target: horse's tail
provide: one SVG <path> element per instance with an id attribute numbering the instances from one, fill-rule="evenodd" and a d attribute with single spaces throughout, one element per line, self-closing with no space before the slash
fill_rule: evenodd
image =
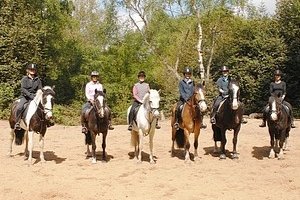
<path id="1" fill-rule="evenodd" d="M 131 135 L 131 145 L 135 147 L 136 146 L 138 145 L 139 140 L 139 136 L 137 132 L 133 132 Z"/>
<path id="2" fill-rule="evenodd" d="M 85 134 L 85 144 L 88 145 L 92 145 L 92 138 L 91 133 L 89 130 L 88 133 Z"/>
<path id="3" fill-rule="evenodd" d="M 185 141 L 184 130 L 180 128 L 180 129 L 176 131 L 175 137 L 176 143 L 178 147 L 179 148 L 183 148 L 185 143 Z"/>
<path id="4" fill-rule="evenodd" d="M 18 145 L 22 145 L 24 140 L 25 130 L 23 129 L 19 130 L 15 130 L 15 144 Z"/>

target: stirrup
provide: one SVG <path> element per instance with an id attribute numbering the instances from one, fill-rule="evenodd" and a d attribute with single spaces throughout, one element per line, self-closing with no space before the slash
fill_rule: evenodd
<path id="1" fill-rule="evenodd" d="M 295 124 L 293 122 L 291 125 L 291 128 L 296 128 Z"/>
<path id="2" fill-rule="evenodd" d="M 14 127 L 15 130 L 21 130 L 21 128 L 20 123 L 16 123 Z"/>
<path id="3" fill-rule="evenodd" d="M 128 131 L 132 131 L 132 125 L 129 125 L 128 127 Z"/>
<path id="4" fill-rule="evenodd" d="M 207 127 L 208 126 L 204 123 L 201 124 L 201 129 L 206 129 Z"/>
<path id="5" fill-rule="evenodd" d="M 179 130 L 179 123 L 177 122 L 175 123 L 173 124 L 175 125 L 173 125 L 176 130 Z"/>
<path id="6" fill-rule="evenodd" d="M 82 127 L 82 133 L 86 134 L 87 132 L 88 134 L 88 131 L 86 127 Z"/>
<path id="7" fill-rule="evenodd" d="M 156 127 L 154 128 L 159 129 L 162 127 L 160 125 L 156 124 Z"/>
<path id="8" fill-rule="evenodd" d="M 216 120 L 215 117 L 212 117 L 210 120 L 211 124 L 216 124 Z"/>
<path id="9" fill-rule="evenodd" d="M 260 127 L 266 127 L 266 122 L 261 122 L 263 123 L 258 126 Z"/>
<path id="10" fill-rule="evenodd" d="M 114 130 L 114 128 L 110 123 L 108 126 L 109 131 L 110 130 Z"/>

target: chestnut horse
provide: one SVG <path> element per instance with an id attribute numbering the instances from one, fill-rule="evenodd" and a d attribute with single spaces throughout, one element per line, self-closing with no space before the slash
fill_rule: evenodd
<path id="1" fill-rule="evenodd" d="M 270 113 L 267 118 L 267 121 L 270 138 L 270 142 L 271 148 L 269 156 L 269 158 L 275 158 L 275 151 L 274 146 L 275 143 L 274 138 L 276 141 L 276 147 L 278 144 L 278 140 L 279 142 L 279 152 L 277 155 L 278 159 L 283 159 L 283 151 L 286 147 L 287 141 L 291 127 L 290 125 L 291 123 L 289 115 L 289 111 L 283 105 L 280 98 L 277 96 L 271 96 L 269 99 L 269 103 Z"/>
<path id="2" fill-rule="evenodd" d="M 229 95 L 225 99 L 220 105 L 216 115 L 216 124 L 212 124 L 212 128 L 214 133 L 213 136 L 215 143 L 215 147 L 214 152 L 217 152 L 217 141 L 221 141 L 221 153 L 219 157 L 221 159 L 226 159 L 225 149 L 226 141 L 227 143 L 226 136 L 226 130 L 232 130 L 232 128 L 234 132 L 233 141 L 233 147 L 232 158 L 234 159 L 238 158 L 238 154 L 236 149 L 237 143 L 238 134 L 240 130 L 244 111 L 244 105 L 239 101 L 240 95 L 240 91 L 239 84 L 235 79 L 231 79 L 228 86 L 229 91 Z"/>
<path id="3" fill-rule="evenodd" d="M 88 132 L 85 136 L 85 141 L 87 146 L 87 150 L 89 153 L 89 145 L 92 145 L 92 164 L 96 164 L 97 163 L 96 156 L 96 136 L 102 133 L 102 159 L 105 163 L 106 161 L 106 154 L 105 150 L 106 146 L 106 138 L 108 131 L 109 120 L 108 117 L 108 111 L 109 110 L 105 109 L 106 105 L 105 95 L 104 92 L 95 90 L 94 101 L 93 106 L 87 117 L 87 126 Z"/>
<path id="4" fill-rule="evenodd" d="M 201 83 L 195 86 L 195 87 L 193 96 L 185 103 L 184 102 L 183 108 L 181 114 L 181 119 L 183 119 L 179 121 L 179 130 L 174 129 L 176 110 L 177 104 L 174 105 L 172 111 L 172 117 L 171 121 L 172 131 L 172 140 L 171 155 L 174 156 L 174 146 L 175 140 L 178 147 L 185 149 L 185 162 L 190 161 L 190 155 L 189 150 L 190 146 L 189 137 L 191 133 L 194 133 L 194 158 L 197 159 L 198 155 L 197 149 L 198 147 L 198 139 L 200 132 L 202 117 L 201 112 L 204 112 L 207 108 L 206 101 L 205 103 L 204 87 Z"/>
<path id="5" fill-rule="evenodd" d="M 16 107 L 19 101 L 19 100 L 14 101 L 12 105 L 11 112 L 9 119 L 10 126 L 11 128 L 10 137 L 9 150 L 8 155 L 11 155 L 12 151 L 12 144 L 14 139 L 16 145 L 22 145 L 24 138 L 26 139 L 25 156 L 29 154 L 28 159 L 28 163 L 32 164 L 33 139 L 34 133 L 39 134 L 40 138 L 39 137 L 40 153 L 40 158 L 41 162 L 45 162 L 43 150 L 44 146 L 44 138 L 47 128 L 47 124 L 48 120 L 52 118 L 53 101 L 54 95 L 55 97 L 54 87 L 45 86 L 37 91 L 35 98 L 31 101 L 26 109 L 23 113 L 20 125 L 21 125 L 21 130 L 15 130 L 14 128 L 16 121 L 15 117 Z M 27 150 L 29 146 L 29 151 Z"/>

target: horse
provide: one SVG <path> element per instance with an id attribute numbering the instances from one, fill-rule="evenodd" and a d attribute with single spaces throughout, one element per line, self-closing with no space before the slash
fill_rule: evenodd
<path id="1" fill-rule="evenodd" d="M 136 116 L 136 118 L 133 122 L 133 124 L 131 134 L 131 144 L 134 148 L 134 154 L 136 158 L 138 163 L 141 163 L 142 161 L 143 139 L 145 136 L 149 135 L 150 160 L 151 165 L 152 164 L 156 163 L 155 162 L 153 158 L 153 140 L 155 132 L 155 128 L 157 119 L 159 116 L 159 108 L 160 98 L 159 91 L 158 91 L 154 89 L 150 89 L 150 91 L 144 96 L 142 105 L 138 108 Z M 129 115 L 131 107 L 132 106 L 130 106 L 127 111 L 127 123 L 129 120 Z"/>
<path id="2" fill-rule="evenodd" d="M 285 108 L 281 101 L 280 97 L 279 97 L 275 95 L 270 96 L 270 97 L 268 102 L 270 110 L 270 114 L 268 115 L 267 120 L 268 129 L 270 137 L 270 141 L 271 149 L 269 154 L 269 158 L 275 158 L 275 152 L 274 137 L 276 141 L 276 147 L 278 144 L 278 140 L 279 142 L 279 152 L 277 155 L 278 159 L 283 159 L 283 150 L 285 150 L 291 127 L 290 124 L 291 124 L 291 120 L 289 116 L 289 113 L 288 108 Z"/>
<path id="3" fill-rule="evenodd" d="M 174 144 L 176 140 L 178 148 L 185 148 L 185 162 L 190 161 L 190 157 L 189 148 L 190 148 L 189 137 L 191 133 L 194 133 L 194 158 L 197 159 L 198 155 L 197 149 L 198 147 L 198 138 L 200 134 L 201 122 L 203 117 L 201 113 L 207 110 L 207 105 L 205 99 L 205 93 L 204 84 L 199 84 L 195 86 L 194 93 L 192 96 L 183 106 L 181 114 L 181 119 L 183 119 L 179 121 L 179 131 L 173 126 L 176 122 L 175 118 L 176 114 L 176 110 L 177 104 L 174 105 L 172 111 L 171 128 L 172 126 L 172 139 L 171 156 L 174 156 L 174 150 L 175 152 Z"/>
<path id="4" fill-rule="evenodd" d="M 105 150 L 106 146 L 106 138 L 108 131 L 109 120 L 108 116 L 108 112 L 106 108 L 106 104 L 105 93 L 101 91 L 95 90 L 94 101 L 92 108 L 89 113 L 87 117 L 87 127 L 88 131 L 85 135 L 85 140 L 87 147 L 87 153 L 90 154 L 89 145 L 92 145 L 92 164 L 96 164 L 97 163 L 96 154 L 96 136 L 102 133 L 102 161 L 106 162 L 106 154 Z"/>
<path id="5" fill-rule="evenodd" d="M 21 125 L 21 130 L 15 130 L 14 127 L 16 123 L 15 113 L 17 105 L 19 100 L 14 101 L 12 105 L 9 120 L 11 131 L 10 130 L 9 150 L 8 155 L 11 156 L 12 152 L 12 144 L 15 139 L 15 145 L 21 145 L 26 138 L 26 143 L 24 155 L 27 156 L 28 154 L 28 163 L 32 164 L 33 139 L 34 133 L 39 134 L 40 158 L 41 162 L 45 162 L 43 149 L 44 147 L 44 139 L 47 128 L 48 119 L 49 121 L 53 116 L 53 100 L 55 96 L 54 87 L 44 86 L 43 88 L 38 90 L 34 98 L 28 105 L 23 114 L 20 125 Z M 29 151 L 27 150 L 29 146 Z"/>
<path id="6" fill-rule="evenodd" d="M 226 130 L 234 130 L 233 142 L 233 146 L 232 159 L 238 159 L 238 154 L 236 149 L 237 143 L 238 134 L 240 130 L 244 111 L 244 105 L 240 101 L 240 89 L 238 81 L 231 79 L 228 86 L 229 93 L 225 100 L 221 102 L 216 115 L 216 124 L 212 124 L 213 136 L 215 143 L 214 149 L 214 153 L 218 152 L 217 149 L 217 141 L 221 141 L 221 153 L 219 157 L 221 159 L 226 159 L 225 145 L 227 141 L 226 138 Z"/>

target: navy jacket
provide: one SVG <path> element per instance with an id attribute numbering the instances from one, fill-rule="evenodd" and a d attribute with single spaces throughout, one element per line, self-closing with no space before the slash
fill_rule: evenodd
<path id="1" fill-rule="evenodd" d="M 32 79 L 30 77 L 26 76 L 24 76 L 21 81 L 21 95 L 27 99 L 28 100 L 32 100 L 34 98 L 37 91 L 37 90 L 42 88 L 42 84 L 40 79 L 37 77 L 36 77 Z"/>
<path id="2" fill-rule="evenodd" d="M 229 81 L 229 77 L 226 78 L 223 76 L 219 78 L 216 83 L 217 84 L 220 95 L 224 96 L 228 95 L 228 89 Z"/>
<path id="3" fill-rule="evenodd" d="M 191 80 L 188 84 L 185 79 L 184 79 L 180 81 L 179 84 L 180 100 L 186 101 L 191 98 L 194 93 L 194 81 Z"/>

